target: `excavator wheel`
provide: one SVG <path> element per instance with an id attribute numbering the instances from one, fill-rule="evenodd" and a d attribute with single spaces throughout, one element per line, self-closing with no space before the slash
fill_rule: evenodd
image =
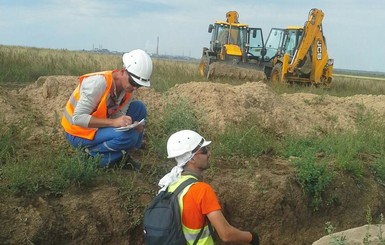
<path id="1" fill-rule="evenodd" d="M 282 76 L 282 65 L 283 64 L 279 63 L 277 64 L 273 67 L 273 68 L 271 72 L 271 76 L 270 79 L 272 83 L 281 83 L 283 82 L 281 78 Z"/>

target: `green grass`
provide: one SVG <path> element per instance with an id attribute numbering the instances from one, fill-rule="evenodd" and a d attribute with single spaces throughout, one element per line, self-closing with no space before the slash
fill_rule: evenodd
<path id="1" fill-rule="evenodd" d="M 40 76 L 53 75 L 81 75 L 87 73 L 103 70 L 109 70 L 122 67 L 121 55 L 104 55 L 79 51 L 57 50 L 34 48 L 30 48 L 11 46 L 4 46 L 0 45 L 0 84 L 5 83 L 9 84 L 17 82 L 18 83 L 28 83 L 36 81 Z"/>
<path id="2" fill-rule="evenodd" d="M 204 81 L 204 79 L 200 76 L 198 70 L 198 63 L 194 63 L 185 61 L 171 60 L 164 60 L 154 59 L 154 69 L 152 77 L 152 86 L 158 91 L 164 92 L 175 85 L 189 82 L 194 81 Z"/>
<path id="3" fill-rule="evenodd" d="M 227 129 L 225 129 L 223 133 L 219 133 L 214 136 L 213 140 L 216 142 L 213 151 L 216 154 L 225 157 L 237 156 L 248 157 L 257 157 L 262 155 L 262 154 L 274 151 L 277 146 L 277 141 L 274 134 L 270 132 L 263 130 L 260 126 L 254 123 L 258 121 L 256 116 L 250 115 L 248 119 L 236 125 L 229 125 Z"/>
<path id="4" fill-rule="evenodd" d="M 18 131 L 17 127 L 13 126 L 7 128 L 3 123 L 0 127 L 0 165 L 5 164 L 10 161 L 14 157 L 15 153 L 16 141 L 14 140 L 17 136 L 17 131 Z"/>
<path id="5" fill-rule="evenodd" d="M 288 93 L 288 94 L 302 92 L 307 93 L 311 93 L 321 95 L 328 95 L 340 97 L 344 97 L 351 96 L 359 94 L 368 95 L 370 94 L 375 95 L 385 95 L 385 80 L 375 80 L 367 78 L 350 78 L 335 76 L 337 77 L 333 77 L 333 81 L 330 88 L 320 88 L 313 86 L 290 85 L 280 84 L 271 84 L 275 92 L 279 94 Z"/>
<path id="6" fill-rule="evenodd" d="M 123 207 L 127 212 L 131 218 L 130 219 L 130 226 L 136 227 L 140 225 L 142 221 L 142 214 L 141 209 L 142 211 L 146 206 L 139 201 L 139 197 L 142 193 L 146 193 L 146 189 L 142 187 L 136 183 L 137 179 L 137 175 L 135 173 L 129 176 L 125 175 L 121 175 L 117 172 L 109 173 L 113 178 L 111 182 L 114 186 L 119 186 L 119 195 L 123 203 Z"/>
<path id="7" fill-rule="evenodd" d="M 164 110 L 161 114 L 149 116 L 149 121 L 154 121 L 154 123 L 151 123 L 147 126 L 153 129 L 147 134 L 149 141 L 149 150 L 154 153 L 164 158 L 167 156 L 165 150 L 168 137 L 173 133 L 180 130 L 187 129 L 193 130 L 201 132 L 200 127 L 198 123 L 198 119 L 194 112 L 192 105 L 191 106 L 188 101 L 181 99 L 175 102 L 170 102 L 164 106 Z M 157 117 L 156 121 L 151 117 Z"/>
<path id="8" fill-rule="evenodd" d="M 335 173 L 340 171 L 350 176 L 357 181 L 361 181 L 365 172 L 366 167 L 370 167 L 380 181 L 385 181 L 385 163 L 384 158 L 385 128 L 382 123 L 370 114 L 362 115 L 357 122 L 357 129 L 340 133 L 333 132 L 323 135 L 302 137 L 294 136 L 290 136 L 285 139 L 282 149 L 282 154 L 287 158 L 292 158 L 297 171 L 298 180 L 306 192 L 312 199 L 312 204 L 315 209 L 319 209 L 322 204 L 323 193 L 334 180 Z"/>
<path id="9" fill-rule="evenodd" d="M 19 195 L 30 195 L 44 191 L 51 193 L 59 193 L 65 190 L 69 187 L 84 187 L 92 184 L 101 171 L 96 160 L 87 158 L 85 155 L 78 152 L 74 154 L 67 154 L 58 149 L 52 148 L 48 148 L 42 156 L 37 156 L 26 159 L 15 158 L 11 161 L 1 166 L 4 184 L 0 186 L 2 193 L 7 193 Z"/>
<path id="10" fill-rule="evenodd" d="M 121 54 L 100 54 L 89 52 L 32 48 L 13 46 L 6 46 L 0 45 L 0 85 L 3 84 L 11 85 L 15 83 L 30 83 L 36 81 L 40 76 L 55 75 L 68 75 L 79 76 L 87 73 L 105 70 L 110 70 L 122 68 L 122 63 Z M 198 63 L 176 60 L 165 60 L 153 59 L 154 63 L 154 70 L 152 78 L 152 87 L 159 91 L 166 91 L 175 84 L 184 83 L 192 81 L 203 81 L 204 79 L 200 77 L 198 70 Z"/>

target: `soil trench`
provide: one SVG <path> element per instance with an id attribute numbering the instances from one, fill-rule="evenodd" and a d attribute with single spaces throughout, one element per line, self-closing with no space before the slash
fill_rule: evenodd
<path id="1" fill-rule="evenodd" d="M 368 170 L 359 186 L 356 181 L 347 176 L 339 176 L 338 183 L 333 183 L 329 190 L 333 195 L 333 199 L 319 211 L 315 211 L 309 206 L 310 202 L 296 180 L 294 169 L 289 160 L 264 155 L 241 163 L 239 159 L 222 159 L 215 167 L 215 172 L 206 175 L 206 181 L 212 184 L 218 195 L 225 215 L 231 224 L 244 230 L 257 230 L 261 237 L 261 244 L 311 244 L 325 235 L 325 223 L 329 221 L 340 231 L 365 225 L 366 210 L 369 206 L 374 217 L 378 217 L 383 211 L 385 199 L 385 189 Z M 342 98 L 302 93 L 277 95 L 269 86 L 262 82 L 249 82 L 236 86 L 218 83 L 192 82 L 185 84 L 180 84 L 170 89 L 169 93 L 166 97 L 152 89 L 140 89 L 136 96 L 146 103 L 150 120 L 156 120 L 156 116 L 168 102 L 185 98 L 195 105 L 198 115 L 203 117 L 207 127 L 217 130 L 224 130 L 229 123 L 233 124 L 255 115 L 257 126 L 272 130 L 278 134 L 313 134 L 350 129 L 354 129 L 356 120 L 362 112 L 371 112 L 381 117 L 385 116 L 384 95 L 358 95 Z M 141 194 L 139 208 L 129 213 L 125 210 L 117 189 L 105 184 L 101 184 L 79 190 L 70 189 L 58 196 L 43 193 L 33 197 L 0 197 L 0 244 L 143 244 L 143 238 L 140 215 L 152 196 L 145 192 Z M 21 123 L 29 120 L 26 127 L 33 128 L 33 134 L 26 140 L 32 144 L 36 144 L 36 139 L 44 135 L 52 136 L 59 140 L 64 140 L 59 120 L 66 102 L 77 83 L 77 76 L 48 76 L 39 78 L 35 83 L 19 89 L 0 88 L 0 112 L 7 124 Z M 145 174 L 138 173 L 139 184 L 149 189 L 158 189 L 153 183 L 147 183 Z M 239 170 L 232 167 L 234 162 L 245 167 Z M 128 171 L 121 173 L 130 177 L 133 173 Z"/>

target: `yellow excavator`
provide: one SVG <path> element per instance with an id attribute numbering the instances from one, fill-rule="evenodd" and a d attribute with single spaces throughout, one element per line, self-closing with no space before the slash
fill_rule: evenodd
<path id="1" fill-rule="evenodd" d="M 247 67 L 253 69 L 259 69 L 262 74 L 263 72 L 263 67 L 258 67 L 259 62 L 264 58 L 262 57 L 264 44 L 262 30 L 261 28 L 252 28 L 245 24 L 239 23 L 239 16 L 237 11 L 230 11 L 226 13 L 226 21 L 217 21 L 213 24 L 209 24 L 208 32 L 212 34 L 209 48 L 203 48 L 202 58 L 199 67 L 200 74 L 208 79 L 210 75 L 209 69 L 211 64 L 216 63 L 226 64 L 237 67 Z M 225 69 L 231 69 L 227 65 Z"/>
<path id="2" fill-rule="evenodd" d="M 329 86 L 332 80 L 333 66 L 334 60 L 328 58 L 326 41 L 323 33 L 322 22 L 325 13 L 318 9 L 311 9 L 308 16 L 308 19 L 303 27 L 291 26 L 285 29 L 276 28 L 272 28 L 265 45 L 266 53 L 263 58 L 264 66 L 264 71 L 267 77 L 273 82 L 301 83 L 314 85 Z"/>

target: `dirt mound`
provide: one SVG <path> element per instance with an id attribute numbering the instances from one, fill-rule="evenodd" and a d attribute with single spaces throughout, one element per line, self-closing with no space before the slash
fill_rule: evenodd
<path id="1" fill-rule="evenodd" d="M 217 191 L 225 214 L 231 223 L 244 229 L 253 229 L 257 227 L 261 235 L 263 244 L 310 244 L 324 235 L 325 222 L 330 221 L 341 229 L 345 229 L 363 225 L 365 218 L 365 207 L 370 203 L 373 215 L 377 217 L 385 203 L 385 193 L 382 186 L 372 179 L 366 180 L 358 187 L 355 181 L 345 176 L 339 176 L 339 182 L 332 186 L 335 203 L 321 212 L 313 212 L 303 191 L 296 181 L 292 165 L 286 160 L 264 156 L 243 162 L 238 159 L 220 159 L 214 175 L 208 174 L 207 179 Z M 170 101 L 187 100 L 193 105 L 199 115 L 206 119 L 207 127 L 222 131 L 228 126 L 253 117 L 257 126 L 273 130 L 280 134 L 302 134 L 319 133 L 337 130 L 354 129 L 355 121 L 361 113 L 370 111 L 381 117 L 385 116 L 384 96 L 359 95 L 342 98 L 301 93 L 278 95 L 268 86 L 262 82 L 250 82 L 235 86 L 225 84 L 206 82 L 192 82 L 185 84 L 180 84 L 170 89 L 167 94 L 161 94 L 152 89 L 140 89 L 136 96 L 147 104 L 151 121 L 156 121 L 160 110 Z M 42 243 L 56 243 L 77 244 L 81 243 L 112 244 L 142 244 L 142 234 L 139 217 L 128 213 L 124 209 L 117 190 L 108 185 L 102 185 L 79 191 L 66 191 L 61 197 L 41 196 L 32 199 L 12 198 L 0 200 L 0 226 L 7 228 L 0 231 L 0 240 L 13 244 Z M 60 140 L 62 133 L 60 118 L 66 102 L 77 83 L 77 77 L 69 76 L 49 76 L 39 78 L 35 83 L 21 89 L 0 89 L 0 113 L 7 124 L 19 123 L 32 130 L 35 137 L 49 134 Z M 145 183 L 146 176 L 139 173 L 138 178 L 147 189 L 151 189 L 152 184 Z M 141 198 L 144 207 L 151 197 L 148 191 Z M 245 169 L 233 169 L 233 162 Z M 33 137 L 26 141 L 34 144 Z"/>
<path id="2" fill-rule="evenodd" d="M 342 130 L 354 128 L 354 122 L 360 114 L 366 111 L 371 111 L 379 116 L 385 116 L 385 108 L 383 104 L 385 96 L 361 95 L 341 98 L 330 96 L 324 96 L 302 93 L 277 95 L 269 86 L 262 82 L 249 82 L 236 86 L 225 84 L 206 82 L 192 82 L 184 84 L 179 84 L 169 90 L 169 96 L 164 96 L 152 89 L 140 89 L 136 96 L 147 104 L 150 115 L 161 110 L 164 105 L 171 101 L 186 100 L 197 108 L 197 113 L 206 119 L 209 127 L 222 130 L 228 125 L 239 122 L 254 115 L 258 118 L 255 125 L 274 130 L 278 133 L 285 134 L 289 133 L 298 134 L 305 134 L 321 132 L 327 132 L 331 130 Z M 69 76 L 51 76 L 39 78 L 35 83 L 17 91 L 1 92 L 0 97 L 1 104 L 0 113 L 5 116 L 6 122 L 15 122 L 25 119 L 25 114 L 30 114 L 34 111 L 42 115 L 48 126 L 56 125 L 62 114 L 63 109 L 68 98 L 77 84 L 77 77 Z M 14 111 L 21 111 L 21 113 L 14 113 Z M 42 127 L 46 123 L 41 123 Z"/>
<path id="3" fill-rule="evenodd" d="M 385 96 L 368 96 L 358 95 L 351 97 L 340 98 L 331 96 L 321 96 L 302 93 L 277 95 L 269 86 L 262 82 L 250 82 L 235 86 L 225 84 L 202 82 L 189 82 L 191 83 L 177 85 L 170 90 L 170 100 L 188 99 L 194 106 L 199 107 L 202 116 L 206 118 L 210 127 L 218 129 L 224 129 L 227 125 L 244 120 L 252 115 L 256 115 L 259 121 L 256 121 L 256 125 L 271 129 L 278 133 L 309 134 L 309 133 L 326 132 L 333 130 L 342 130 L 354 128 L 354 122 L 359 114 L 369 110 L 380 116 L 385 115 L 385 108 L 382 104 Z"/>

